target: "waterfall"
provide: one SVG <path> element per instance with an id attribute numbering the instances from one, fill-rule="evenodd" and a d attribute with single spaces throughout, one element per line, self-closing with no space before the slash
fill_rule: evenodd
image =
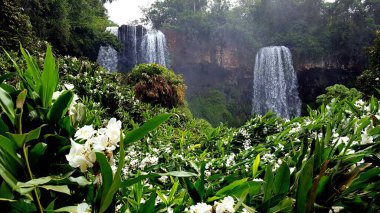
<path id="1" fill-rule="evenodd" d="M 299 116 L 301 111 L 301 103 L 298 92 L 298 83 L 296 74 L 292 64 L 292 58 L 290 50 L 286 47 L 282 46 L 273 46 L 271 47 L 267 47 L 260 49 L 256 56 L 256 62 L 254 70 L 253 95 L 253 113 L 261 114 L 262 115 L 271 110 L 280 116 L 288 119 L 295 116 Z"/>
<path id="2" fill-rule="evenodd" d="M 126 72 L 132 70 L 137 64 L 146 63 L 157 63 L 167 67 L 166 51 L 167 51 L 165 35 L 161 31 L 155 30 L 151 30 L 147 31 L 146 28 L 140 25 L 136 26 L 128 25 L 123 25 L 119 27 L 108 27 L 107 31 L 118 37 L 121 44 L 121 48 L 119 52 L 110 46 L 104 46 L 100 47 L 98 55 L 97 62 L 111 72 L 116 71 Z"/>
<path id="3" fill-rule="evenodd" d="M 117 71 L 118 57 L 118 53 L 113 47 L 109 46 L 101 46 L 99 50 L 98 56 L 97 59 L 98 64 L 106 68 L 108 71 L 113 72 Z M 118 36 L 118 27 L 107 27 L 106 30 L 107 31 L 116 36 Z"/>
<path id="4" fill-rule="evenodd" d="M 144 54 L 143 61 L 145 63 L 156 63 L 161 65 L 166 66 L 167 62 L 166 61 L 166 50 L 167 52 L 166 40 L 165 36 L 161 31 L 155 30 L 149 30 L 144 36 L 142 41 L 142 45 L 141 47 Z"/>
<path id="5" fill-rule="evenodd" d="M 121 50 L 119 54 L 119 63 L 123 65 L 123 69 L 128 70 L 132 69 L 137 63 L 137 45 L 136 30 L 136 26 L 126 25 L 124 25 L 119 28 L 119 41 L 121 42 L 122 46 Z"/>

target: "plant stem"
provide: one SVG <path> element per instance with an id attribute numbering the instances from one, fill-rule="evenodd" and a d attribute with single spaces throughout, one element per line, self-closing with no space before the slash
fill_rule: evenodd
<path id="1" fill-rule="evenodd" d="M 33 176 L 30 166 L 28 158 L 28 154 L 27 153 L 28 150 L 25 143 L 23 146 L 23 153 L 26 165 L 28 171 L 29 179 L 32 180 L 34 179 Z M 39 199 L 38 192 L 36 188 L 34 188 L 33 193 L 33 199 L 38 209 L 38 212 L 43 213 L 43 208 Z"/>

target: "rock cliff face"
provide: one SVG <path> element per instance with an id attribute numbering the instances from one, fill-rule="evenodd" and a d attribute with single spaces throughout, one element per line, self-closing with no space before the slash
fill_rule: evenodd
<path id="1" fill-rule="evenodd" d="M 225 94 L 228 102 L 234 103 L 236 112 L 244 117 L 250 116 L 252 95 L 252 83 L 254 62 L 252 59 L 251 49 L 244 46 L 237 40 L 226 37 L 217 39 L 216 38 L 200 39 L 196 39 L 194 36 L 181 34 L 175 31 L 166 29 L 162 31 L 166 34 L 171 67 L 174 71 L 183 75 L 187 86 L 187 99 L 191 101 L 192 98 L 201 95 L 210 90 L 215 89 Z"/>
<path id="2" fill-rule="evenodd" d="M 171 64 L 171 68 L 176 72 L 184 75 L 185 81 L 188 87 L 187 92 L 188 99 L 201 94 L 210 89 L 216 89 L 222 92 L 226 95 L 227 100 L 232 100 L 237 108 L 239 114 L 248 118 L 251 112 L 253 83 L 254 57 L 257 50 L 239 41 L 238 38 L 225 37 L 217 39 L 196 39 L 190 35 L 185 35 L 175 31 L 166 29 L 162 31 L 166 34 Z M 296 69 L 299 83 L 299 91 L 302 102 L 308 104 L 314 102 L 316 97 L 324 92 L 326 87 L 338 83 L 348 85 L 355 79 L 358 74 L 360 69 L 353 66 L 347 68 L 333 63 L 300 61 L 294 58 L 295 68 Z"/>

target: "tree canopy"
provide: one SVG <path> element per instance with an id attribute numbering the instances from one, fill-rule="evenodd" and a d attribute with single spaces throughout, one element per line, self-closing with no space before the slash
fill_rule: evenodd
<path id="1" fill-rule="evenodd" d="M 190 34 L 196 34 L 201 37 L 222 35 L 228 32 L 238 33 L 244 39 L 256 48 L 271 45 L 285 45 L 291 48 L 297 58 L 309 60 L 322 60 L 328 57 L 333 63 L 348 66 L 354 64 L 360 64 L 365 62 L 366 54 L 364 48 L 371 45 L 375 36 L 375 32 L 380 26 L 380 0 L 338 0 L 333 3 L 326 3 L 322 0 L 240 0 L 238 5 L 233 5 L 229 0 L 214 0 L 210 1 L 196 0 L 191 1 L 183 0 L 166 0 L 157 2 L 144 11 L 146 21 L 151 21 L 156 28 L 169 27 Z"/>
<path id="2" fill-rule="evenodd" d="M 22 44 L 28 45 L 21 37 L 26 38 L 25 32 L 37 37 L 41 40 L 45 40 L 52 44 L 59 53 L 67 55 L 80 56 L 85 56 L 91 59 L 96 59 L 98 50 L 101 45 L 108 44 L 117 45 L 117 39 L 105 31 L 106 27 L 114 24 L 109 21 L 103 3 L 113 1 L 109 0 L 35 0 L 31 1 L 27 0 L 19 0 L 15 1 L 5 0 L 1 0 L 1 10 L 5 11 L 0 15 L 4 21 L 13 20 L 8 17 L 20 16 L 20 18 L 14 19 L 14 23 L 7 23 L 1 26 L 9 26 L 10 29 L 18 30 L 24 34 L 18 39 Z M 7 41 L 1 44 L 12 49 L 18 49 L 18 43 L 10 42 L 8 38 L 0 34 L 0 38 Z M 17 35 L 16 32 L 11 34 Z"/>

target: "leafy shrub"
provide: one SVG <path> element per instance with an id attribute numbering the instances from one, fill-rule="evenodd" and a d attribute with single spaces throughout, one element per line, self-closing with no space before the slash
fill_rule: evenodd
<path id="1" fill-rule="evenodd" d="M 129 123 L 131 119 L 139 123 L 143 121 L 143 116 L 142 114 L 145 110 L 146 106 L 143 106 L 138 99 L 136 99 L 132 89 L 129 85 L 123 84 L 122 80 L 123 76 L 119 73 L 111 73 L 94 63 L 83 59 L 78 59 L 75 57 L 66 56 L 59 59 L 61 68 L 62 82 L 64 84 L 73 84 L 75 89 L 74 89 L 78 96 L 86 99 L 90 102 L 92 102 L 97 105 L 98 111 L 90 110 L 101 120 L 110 117 L 115 117 L 122 120 L 125 123 Z M 104 113 L 100 108 L 104 108 Z"/>
<path id="2" fill-rule="evenodd" d="M 156 105 L 160 105 L 164 107 L 171 108 L 183 105 L 185 101 L 185 87 L 183 79 L 181 75 L 176 75 L 173 71 L 166 68 L 157 64 L 142 64 L 137 66 L 128 74 L 127 81 L 128 83 L 134 86 L 134 90 L 137 98 L 142 101 Z"/>
<path id="3" fill-rule="evenodd" d="M 324 103 L 325 104 L 331 102 L 331 100 L 336 99 L 343 99 L 348 98 L 346 99 L 352 100 L 356 98 L 360 98 L 364 95 L 363 94 L 354 88 L 349 89 L 343 85 L 337 84 L 326 88 L 326 94 L 323 94 L 317 97 L 316 102 L 320 104 Z"/>

